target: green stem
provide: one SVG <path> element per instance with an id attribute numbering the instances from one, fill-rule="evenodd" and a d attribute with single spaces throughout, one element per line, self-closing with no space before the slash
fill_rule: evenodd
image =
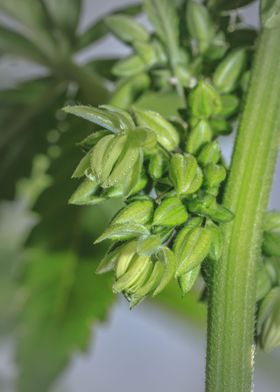
<path id="1" fill-rule="evenodd" d="M 263 29 L 260 34 L 248 95 L 237 137 L 231 168 L 224 199 L 224 205 L 235 213 L 235 220 L 222 228 L 225 236 L 225 246 L 222 258 L 214 266 L 210 291 L 208 325 L 207 373 L 206 385 L 207 392 L 250 392 L 252 388 L 252 377 L 254 362 L 254 333 L 255 311 L 256 268 L 260 255 L 260 250 L 263 214 L 267 207 L 277 153 L 280 125 L 280 74 L 279 70 L 280 58 L 280 28 L 273 29 Z"/>

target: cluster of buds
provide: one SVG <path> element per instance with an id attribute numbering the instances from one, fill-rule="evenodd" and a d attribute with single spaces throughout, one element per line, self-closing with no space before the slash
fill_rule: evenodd
<path id="1" fill-rule="evenodd" d="M 261 348 L 267 351 L 269 351 L 280 345 L 280 213 L 273 211 L 266 214 L 264 221 L 263 246 L 263 256 L 258 270 L 257 291 L 258 316 L 257 327 L 257 341 Z"/>
<path id="2" fill-rule="evenodd" d="M 187 90 L 192 89 L 202 77 L 212 82 L 218 89 L 222 93 L 226 95 L 222 100 L 225 105 L 224 114 L 230 116 L 238 108 L 239 99 L 235 96 L 226 96 L 239 89 L 239 96 L 246 87 L 249 74 L 247 66 L 248 54 L 248 47 L 253 46 L 256 35 L 254 30 L 242 30 L 242 25 L 236 24 L 235 29 L 232 28 L 230 18 L 226 19 L 222 16 L 223 22 L 218 22 L 219 15 L 213 16 L 206 6 L 193 0 L 189 0 L 186 4 L 178 5 L 168 0 L 144 0 L 144 10 L 154 28 L 152 32 L 148 31 L 139 23 L 129 16 L 120 14 L 109 16 L 105 21 L 108 28 L 115 37 L 131 48 L 132 54 L 125 58 L 118 61 L 112 68 L 112 72 L 118 79 L 118 84 L 112 98 L 112 104 L 125 108 L 129 107 L 135 98 L 147 90 L 169 91 L 178 87 Z M 219 116 L 212 121 L 215 129 L 220 133 L 227 133 L 231 129 Z M 246 47 L 238 47 L 236 43 L 243 34 Z M 184 35 L 180 30 L 180 24 L 185 26 Z"/>
<path id="3" fill-rule="evenodd" d="M 113 245 L 103 259 L 98 269 L 99 274 L 114 269 L 116 281 L 113 287 L 114 292 L 122 292 L 133 306 L 150 294 L 155 295 L 161 292 L 172 278 L 176 278 L 184 294 L 190 290 L 200 272 L 201 264 L 206 258 L 216 260 L 221 256 L 223 239 L 218 223 L 230 221 L 234 215 L 217 201 L 220 185 L 226 177 L 226 170 L 223 165 L 220 149 L 212 133 L 210 138 L 201 141 L 198 147 L 190 153 L 188 141 L 192 133 L 185 138 L 188 130 L 169 121 L 156 112 L 136 109 L 128 111 L 111 106 L 96 108 L 81 106 L 65 107 L 65 111 L 89 120 L 102 127 L 80 143 L 86 153 L 72 177 L 85 177 L 69 201 L 74 204 L 96 204 L 108 198 L 121 197 L 126 204 L 112 220 L 109 226 L 96 242 L 112 239 Z M 190 101 L 193 113 L 200 101 L 196 98 L 196 94 L 202 97 L 205 110 L 212 105 L 212 96 L 204 96 L 201 92 L 201 83 L 193 91 Z"/>
<path id="4" fill-rule="evenodd" d="M 192 0 L 179 3 L 166 0 L 144 0 L 144 10 L 154 28 L 152 34 L 133 19 L 124 15 L 114 15 L 107 18 L 106 24 L 114 35 L 132 48 L 133 54 L 115 64 L 112 71 L 119 79 L 110 104 L 97 108 L 82 106 L 66 107 L 65 111 L 81 117 L 94 123 L 101 128 L 79 143 L 86 154 L 73 174 L 75 178 L 85 178 L 69 201 L 74 204 L 96 204 L 110 198 L 121 198 L 126 206 L 114 217 L 109 226 L 97 241 L 110 240 L 114 243 L 101 262 L 97 272 L 115 271 L 114 291 L 123 293 L 133 306 L 149 295 L 157 295 L 172 278 L 176 279 L 184 294 L 190 290 L 200 273 L 202 264 L 205 260 L 215 263 L 222 255 L 223 237 L 219 224 L 231 221 L 235 215 L 220 203 L 222 188 L 227 172 L 217 140 L 218 136 L 231 132 L 248 76 L 247 66 L 248 50 L 233 44 L 234 37 L 229 28 L 230 21 L 217 25 L 218 14 L 214 18 L 205 6 Z M 179 116 L 169 119 L 154 110 L 144 110 L 134 99 L 148 89 L 158 91 L 177 91 L 186 107 L 179 111 Z M 186 26 L 183 35 L 180 29 L 182 25 Z"/>

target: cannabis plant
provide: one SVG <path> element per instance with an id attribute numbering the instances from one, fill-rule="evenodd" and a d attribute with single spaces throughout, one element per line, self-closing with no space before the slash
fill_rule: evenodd
<path id="1" fill-rule="evenodd" d="M 73 174 L 73 178 L 81 178 L 81 183 L 70 199 L 71 203 L 81 205 L 96 205 L 108 199 L 121 198 L 124 204 L 96 242 L 111 240 L 112 244 L 97 268 L 97 273 L 114 272 L 113 292 L 123 294 L 132 308 L 149 296 L 156 296 L 174 279 L 178 282 L 183 295 L 187 295 L 201 274 L 205 283 L 203 299 L 209 304 L 206 388 L 208 392 L 251 392 L 255 344 L 268 351 L 280 344 L 280 254 L 279 243 L 280 215 L 276 212 L 265 213 L 277 154 L 280 124 L 280 78 L 279 73 L 280 1 L 262 0 L 260 4 L 260 31 L 245 28 L 240 17 L 230 11 L 251 1 L 193 1 L 144 0 L 144 11 L 153 26 L 151 33 L 130 17 L 120 14 L 108 17 L 105 22 L 112 34 L 131 47 L 132 54 L 113 65 L 112 72 L 118 79 L 117 87 L 109 103 L 96 107 L 81 105 L 66 106 L 63 110 L 96 124 L 95 130 L 79 143 L 85 154 Z M 161 95 L 168 93 L 177 96 L 177 109 L 169 116 L 141 103 L 141 97 L 147 90 L 160 100 Z M 219 147 L 219 136 L 230 134 L 237 124 L 238 130 L 231 164 L 228 168 Z"/>

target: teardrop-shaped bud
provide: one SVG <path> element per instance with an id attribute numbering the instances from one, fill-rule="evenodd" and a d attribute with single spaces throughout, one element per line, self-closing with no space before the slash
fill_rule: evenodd
<path id="1" fill-rule="evenodd" d="M 234 114 L 235 114 L 239 106 L 239 100 L 237 96 L 229 94 L 226 94 L 221 96 L 222 106 L 221 110 L 219 114 L 221 116 L 226 118 L 230 117 Z"/>
<path id="2" fill-rule="evenodd" d="M 226 176 L 226 169 L 221 165 L 214 164 L 210 164 L 205 167 L 203 172 L 206 186 L 210 188 L 218 186 L 222 182 L 225 180 Z"/>
<path id="3" fill-rule="evenodd" d="M 188 219 L 188 214 L 184 206 L 180 200 L 176 197 L 172 197 L 170 198 L 164 199 L 161 203 L 156 209 L 154 214 L 153 225 L 168 226 L 174 226 L 183 224 Z"/>
<path id="4" fill-rule="evenodd" d="M 201 119 L 191 131 L 187 138 L 186 145 L 186 151 L 192 154 L 196 154 L 200 148 L 204 146 L 205 144 L 210 142 L 212 138 L 212 130 L 210 126 L 208 121 L 202 120 Z"/>
<path id="5" fill-rule="evenodd" d="M 193 116 L 199 118 L 206 119 L 214 115 L 219 113 L 222 107 L 222 104 L 219 92 L 215 89 L 212 85 L 205 81 L 200 81 L 196 87 L 192 90 L 189 96 L 189 107 L 191 112 Z"/>
<path id="6" fill-rule="evenodd" d="M 198 161 L 202 166 L 206 166 L 210 164 L 215 164 L 219 161 L 221 157 L 221 153 L 219 145 L 216 140 L 212 142 L 208 143 L 202 148 L 200 153 L 198 157 Z"/>
<path id="7" fill-rule="evenodd" d="M 214 73 L 213 80 L 216 87 L 223 93 L 229 93 L 234 90 L 245 67 L 247 58 L 246 49 L 240 48 L 242 49 L 236 49 L 229 53 L 226 57 L 217 67 Z"/>
<path id="8" fill-rule="evenodd" d="M 167 247 L 162 247 L 157 254 L 157 258 L 163 265 L 163 273 L 159 283 L 153 293 L 153 297 L 159 294 L 164 289 L 174 276 L 176 265 L 175 257 L 173 252 Z"/>
<path id="9" fill-rule="evenodd" d="M 200 227 L 196 227 L 189 231 L 182 242 L 181 247 L 178 248 L 175 256 L 178 261 L 178 265 L 176 271 L 176 276 L 177 278 L 197 267 L 201 264 L 208 254 L 210 249 L 212 237 L 211 231 L 207 228 Z"/>
<path id="10" fill-rule="evenodd" d="M 185 295 L 191 290 L 195 283 L 198 277 L 200 272 L 201 266 L 199 265 L 188 272 L 182 275 L 178 278 L 178 282 L 180 287 L 183 294 L 184 295 Z"/>
<path id="11" fill-rule="evenodd" d="M 194 228 L 199 227 L 202 225 L 203 219 L 199 217 L 195 217 L 188 220 L 185 226 L 180 230 L 176 236 L 173 247 L 173 250 L 176 256 L 182 251 L 185 241 L 187 234 Z"/>
<path id="12" fill-rule="evenodd" d="M 109 226 L 104 232 L 94 243 L 98 243 L 108 239 L 115 241 L 120 241 L 127 240 L 135 238 L 142 236 L 146 236 L 149 235 L 149 230 L 143 225 L 135 223 L 127 223 L 123 224 L 114 224 Z"/>
<path id="13" fill-rule="evenodd" d="M 152 220 L 153 214 L 154 209 L 152 200 L 142 200 L 140 201 L 136 201 L 129 204 L 122 208 L 112 220 L 111 224 L 123 224 L 131 222 L 134 222 L 138 224 L 146 224 Z"/>
<path id="14" fill-rule="evenodd" d="M 128 16 L 119 14 L 120 15 L 113 15 L 106 17 L 105 22 L 110 31 L 121 40 L 127 43 L 133 43 L 136 41 L 142 41 L 144 42 L 149 40 L 149 34 L 144 27 Z"/>
<path id="15" fill-rule="evenodd" d="M 189 211 L 202 216 L 208 217 L 214 221 L 220 223 L 229 222 L 234 218 L 234 214 L 229 210 L 225 207 L 217 203 L 216 199 L 213 195 L 208 195 L 201 198 L 196 199 L 188 202 L 188 207 Z"/>
<path id="16" fill-rule="evenodd" d="M 178 195 L 187 194 L 191 194 L 197 191 L 200 187 L 202 183 L 203 178 L 201 169 L 200 169 L 194 156 L 190 154 L 181 154 L 177 153 L 172 156 L 170 163 L 169 172 L 169 176 L 174 187 Z"/>
<path id="17" fill-rule="evenodd" d="M 99 189 L 98 184 L 94 181 L 87 178 L 82 181 L 82 182 L 75 191 L 72 195 L 69 200 L 69 204 L 80 205 L 94 205 L 98 204 L 103 201 L 107 199 L 99 194 Z"/>
<path id="18" fill-rule="evenodd" d="M 157 251 L 161 244 L 161 236 L 158 234 L 154 234 L 156 235 L 150 235 L 149 237 L 145 238 L 140 238 L 137 242 L 137 253 L 140 255 L 146 255 L 150 256 Z"/>
<path id="19" fill-rule="evenodd" d="M 161 178 L 164 174 L 168 166 L 166 157 L 159 150 L 158 153 L 152 155 L 150 159 L 148 168 L 148 172 L 152 179 L 157 180 Z"/>
<path id="20" fill-rule="evenodd" d="M 178 146 L 179 142 L 179 135 L 175 127 L 158 113 L 153 111 L 134 109 L 134 112 L 137 124 L 140 126 L 146 127 L 152 130 L 155 134 L 159 143 L 168 151 L 174 150 Z"/>
<path id="21" fill-rule="evenodd" d="M 136 254 L 135 254 L 130 262 L 128 267 L 126 271 L 121 277 L 117 279 L 113 286 L 113 290 L 116 294 L 117 293 L 124 291 L 129 290 L 130 286 L 134 284 L 144 272 L 145 270 L 148 266 L 150 262 L 150 258 L 147 256 L 140 256 Z"/>
<path id="22" fill-rule="evenodd" d="M 192 38 L 198 41 L 199 50 L 203 53 L 208 48 L 212 41 L 214 37 L 216 28 L 209 12 L 207 8 L 203 5 L 196 2 L 192 0 L 189 0 L 187 3 L 186 15 L 187 19 L 187 27 Z"/>
<path id="23" fill-rule="evenodd" d="M 115 273 L 116 279 L 118 279 L 125 274 L 136 252 L 136 241 L 131 241 L 124 244 L 119 251 L 116 263 L 115 269 Z"/>
<path id="24" fill-rule="evenodd" d="M 104 183 L 103 186 L 108 187 L 113 186 L 119 184 L 123 184 L 126 180 L 127 176 L 130 174 L 132 170 L 135 170 L 135 165 L 139 158 L 141 154 L 141 150 L 137 147 L 132 145 L 128 141 L 122 153 L 114 166 L 112 171 L 110 175 Z"/>
<path id="25" fill-rule="evenodd" d="M 145 283 L 139 288 L 135 291 L 131 297 L 131 303 L 130 301 L 131 308 L 132 308 L 138 304 L 148 295 L 153 292 L 158 285 L 161 279 L 163 271 L 164 268 L 162 263 L 159 261 L 155 261 L 154 264 L 151 274 Z"/>
<path id="26" fill-rule="evenodd" d="M 221 117 L 216 117 L 209 120 L 209 123 L 214 134 L 217 135 L 227 135 L 231 133 L 233 129 L 232 126 L 232 124 L 228 121 Z"/>
<path id="27" fill-rule="evenodd" d="M 211 231 L 212 235 L 211 245 L 210 248 L 209 252 L 208 257 L 210 260 L 217 261 L 221 258 L 223 249 L 223 245 L 224 241 L 222 230 L 216 225 L 212 222 L 208 220 L 206 224 L 207 228 Z"/>
<path id="28" fill-rule="evenodd" d="M 97 274 L 101 274 L 106 273 L 113 270 L 115 268 L 117 260 L 118 260 L 123 245 L 120 245 L 116 247 L 115 245 L 111 246 L 96 268 L 96 272 Z"/>
<path id="29" fill-rule="evenodd" d="M 107 180 L 111 173 L 116 163 L 123 153 L 126 147 L 127 141 L 127 135 L 117 135 L 109 142 L 103 155 L 101 162 L 97 162 L 97 158 L 95 155 L 95 149 L 98 149 L 98 145 L 93 149 L 92 156 L 92 163 L 91 167 L 94 173 L 96 173 L 97 178 L 102 186 L 106 187 Z M 111 186 L 112 184 L 108 185 Z"/>
<path id="30" fill-rule="evenodd" d="M 90 160 L 91 154 L 89 151 L 81 160 L 73 173 L 71 177 L 72 178 L 80 178 L 84 176 L 86 171 L 90 166 Z"/>

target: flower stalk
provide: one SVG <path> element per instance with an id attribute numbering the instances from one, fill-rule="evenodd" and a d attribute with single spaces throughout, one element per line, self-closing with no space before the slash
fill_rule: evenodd
<path id="1" fill-rule="evenodd" d="M 280 28 L 274 25 L 271 29 L 267 24 L 263 22 L 255 57 L 249 90 L 239 128 L 237 137 L 228 181 L 224 197 L 224 205 L 235 213 L 235 218 L 232 222 L 223 224 L 225 238 L 223 254 L 220 260 L 214 265 L 210 288 L 208 324 L 207 374 L 206 387 L 207 392 L 248 392 L 252 390 L 252 378 L 254 363 L 254 341 L 256 298 L 256 270 L 260 255 L 263 215 L 267 207 L 277 154 L 280 131 L 280 75 L 279 71 L 280 57 Z"/>

